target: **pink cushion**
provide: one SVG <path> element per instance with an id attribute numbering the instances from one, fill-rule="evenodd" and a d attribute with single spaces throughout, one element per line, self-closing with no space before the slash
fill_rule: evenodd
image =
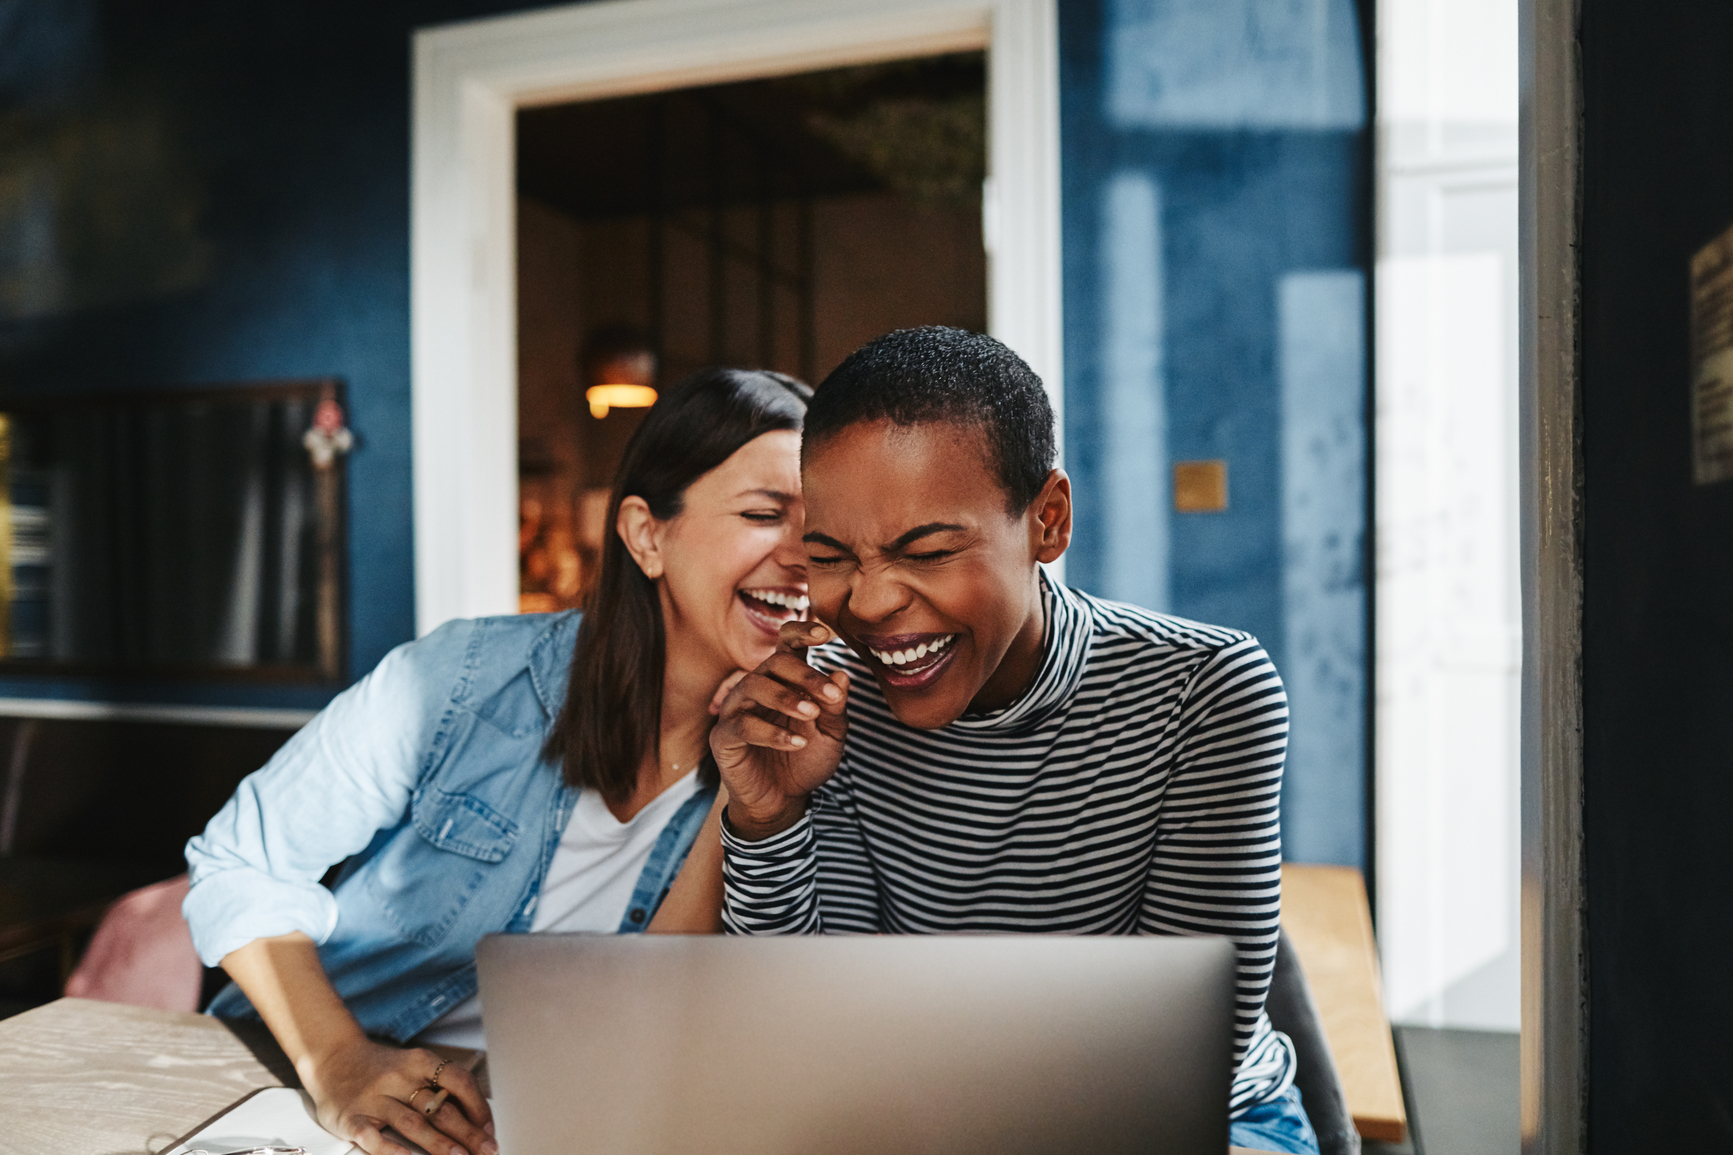
<path id="1" fill-rule="evenodd" d="M 191 884 L 186 874 L 129 893 L 117 901 L 103 917 L 76 971 L 68 979 L 64 993 L 69 996 L 188 1012 L 197 1010 L 203 971 L 180 907 Z"/>

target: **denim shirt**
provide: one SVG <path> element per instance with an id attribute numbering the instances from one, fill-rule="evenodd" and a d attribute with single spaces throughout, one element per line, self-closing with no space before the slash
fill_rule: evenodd
<path id="1" fill-rule="evenodd" d="M 488 932 L 528 932 L 543 879 L 579 794 L 541 753 L 563 700 L 579 615 L 575 613 L 455 621 L 392 651 L 372 673 L 339 696 L 250 777 L 186 850 L 193 885 L 182 908 L 206 966 L 258 938 L 301 931 L 313 939 L 328 977 L 367 1033 L 402 1042 L 477 992 L 474 946 Z M 716 796 L 714 787 L 700 790 L 668 820 L 636 885 L 619 933 L 644 931 L 680 868 Z M 224 1017 L 253 1017 L 251 1004 L 232 983 L 212 1002 L 210 1013 Z M 320 879 L 339 862 L 346 863 L 331 890 Z"/>

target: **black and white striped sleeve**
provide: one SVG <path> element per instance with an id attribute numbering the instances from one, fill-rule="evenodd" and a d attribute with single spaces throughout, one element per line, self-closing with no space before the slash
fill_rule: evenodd
<path id="1" fill-rule="evenodd" d="M 754 843 L 740 838 L 724 823 L 724 926 L 730 934 L 877 933 L 880 929 L 878 883 L 848 794 L 834 779 L 812 797 L 808 814 L 790 829 Z"/>
<path id="2" fill-rule="evenodd" d="M 1173 723 L 1173 760 L 1140 917 L 1142 930 L 1163 934 L 1227 936 L 1236 943 L 1238 958 L 1235 1028 L 1235 1108 L 1243 1102 L 1260 1102 L 1281 1090 L 1265 1084 L 1292 1079 L 1284 1038 L 1273 1033 L 1262 1013 L 1272 973 L 1280 920 L 1280 797 L 1288 724 L 1287 699 L 1277 671 L 1256 639 L 1244 638 L 1217 651 L 1194 673 Z"/>

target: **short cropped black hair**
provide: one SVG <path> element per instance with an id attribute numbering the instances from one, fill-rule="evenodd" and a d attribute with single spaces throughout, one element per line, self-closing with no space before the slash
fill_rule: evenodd
<path id="1" fill-rule="evenodd" d="M 815 390 L 805 418 L 802 454 L 852 425 L 877 421 L 914 425 L 944 422 L 980 428 L 988 444 L 991 465 L 1007 495 L 1007 509 L 1014 516 L 1021 514 L 1040 493 L 1056 459 L 1054 415 L 1041 380 L 1020 357 L 999 341 L 987 336 L 940 325 L 895 331 L 867 343 L 844 360 Z"/>

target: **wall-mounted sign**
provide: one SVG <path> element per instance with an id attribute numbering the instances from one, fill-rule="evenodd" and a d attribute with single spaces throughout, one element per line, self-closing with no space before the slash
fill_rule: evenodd
<path id="1" fill-rule="evenodd" d="M 1698 484 L 1708 484 L 1733 478 L 1733 227 L 1729 229 L 1694 255 L 1691 264 L 1692 312 L 1692 424 L 1694 481 Z"/>
<path id="2" fill-rule="evenodd" d="M 1177 512 L 1222 512 L 1228 509 L 1227 461 L 1223 460 L 1180 461 L 1173 466 L 1173 493 L 1174 507 Z"/>

